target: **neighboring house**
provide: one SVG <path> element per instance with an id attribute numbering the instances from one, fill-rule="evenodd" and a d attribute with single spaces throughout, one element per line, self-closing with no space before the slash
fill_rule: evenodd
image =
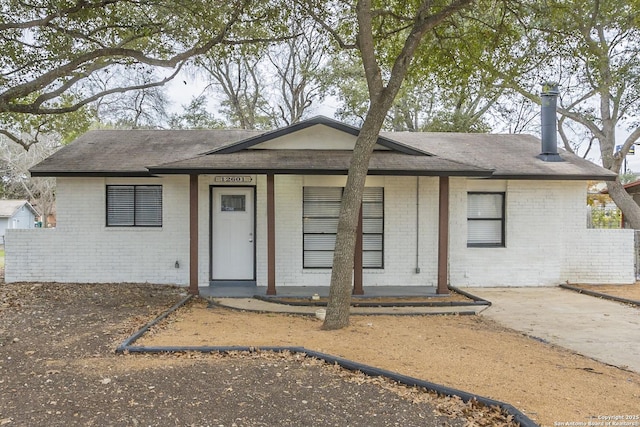
<path id="1" fill-rule="evenodd" d="M 630 194 L 635 202 L 640 205 L 640 181 L 633 181 L 635 182 L 628 183 L 624 185 L 625 190 Z M 608 191 L 604 190 L 603 193 L 608 193 Z"/>
<path id="2" fill-rule="evenodd" d="M 272 295 L 284 286 L 328 286 L 340 200 L 358 129 L 321 116 L 271 132 L 236 130 L 105 130 L 88 132 L 32 169 L 32 176 L 57 176 L 57 228 L 36 233 L 12 230 L 8 237 L 6 281 L 109 282 L 144 282 L 189 285 L 191 293 L 210 284 L 256 284 Z M 567 282 L 592 283 L 634 283 L 633 235 L 631 230 L 587 230 L 585 219 L 587 180 L 615 180 L 615 174 L 567 152 L 540 156 L 540 139 L 525 135 L 382 132 L 371 159 L 364 197 L 354 280 L 355 293 L 366 292 L 366 287 L 406 285 L 437 286 L 439 292 L 446 292 L 446 286 L 546 286 Z"/>
<path id="3" fill-rule="evenodd" d="M 5 234 L 7 229 L 30 229 L 34 228 L 35 218 L 39 214 L 27 200 L 0 200 L 0 243 L 4 243 Z"/>

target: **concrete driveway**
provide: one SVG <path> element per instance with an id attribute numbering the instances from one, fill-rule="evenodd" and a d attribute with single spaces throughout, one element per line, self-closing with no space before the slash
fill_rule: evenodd
<path id="1" fill-rule="evenodd" d="M 466 291 L 492 302 L 492 306 L 480 313 L 507 327 L 541 339 L 611 365 L 640 372 L 640 308 L 597 298 L 558 288 L 467 288 Z"/>

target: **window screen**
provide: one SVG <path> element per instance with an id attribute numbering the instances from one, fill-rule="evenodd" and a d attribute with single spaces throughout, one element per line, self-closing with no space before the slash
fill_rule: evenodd
<path id="1" fill-rule="evenodd" d="M 468 193 L 467 212 L 467 245 L 470 247 L 501 247 L 505 246 L 504 232 L 505 224 L 504 193 Z"/>
<path id="2" fill-rule="evenodd" d="M 343 188 L 339 187 L 304 187 L 303 192 L 303 268 L 331 268 L 333 260 L 339 214 Z M 384 200 L 382 187 L 366 187 L 363 196 L 363 268 L 383 268 L 383 246 Z"/>
<path id="3" fill-rule="evenodd" d="M 162 186 L 155 185 L 151 186 L 143 185 L 109 185 L 107 189 L 107 226 L 112 227 L 158 227 L 162 226 Z"/>

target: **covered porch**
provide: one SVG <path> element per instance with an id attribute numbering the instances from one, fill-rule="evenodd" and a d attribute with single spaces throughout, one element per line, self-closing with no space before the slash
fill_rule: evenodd
<path id="1" fill-rule="evenodd" d="M 275 173 L 266 173 L 266 241 L 267 275 L 266 286 L 256 285 L 256 281 L 232 281 L 200 286 L 199 273 L 201 266 L 201 259 L 199 255 L 200 239 L 203 234 L 201 229 L 199 192 L 200 184 L 199 180 L 200 174 L 189 174 L 189 274 L 189 294 L 217 297 L 251 297 L 255 295 L 305 297 L 317 294 L 322 297 L 328 296 L 329 286 L 282 286 L 278 287 L 276 282 L 277 266 L 276 204 Z M 361 206 L 357 231 L 354 258 L 353 283 L 352 294 L 356 296 L 373 297 L 418 297 L 445 296 L 449 294 L 448 284 L 449 272 L 448 268 L 449 254 L 449 199 L 450 195 L 449 176 L 438 176 L 437 270 L 437 286 L 419 285 L 415 286 L 366 286 L 364 278 L 365 267 L 363 261 L 363 215 Z M 206 171 L 208 176 L 216 171 Z"/>
<path id="2" fill-rule="evenodd" d="M 199 239 L 208 234 L 204 227 L 204 186 L 217 187 L 217 183 L 241 186 L 254 185 L 255 192 L 241 200 L 253 198 L 262 206 L 259 215 L 260 227 L 242 236 L 249 235 L 256 254 L 262 258 L 260 279 L 243 278 L 250 284 L 259 285 L 252 293 L 261 292 L 266 295 L 295 292 L 294 287 L 316 285 L 326 281 L 326 286 L 314 293 L 327 292 L 332 253 L 331 238 L 323 241 L 325 257 L 321 265 L 311 265 L 296 252 L 281 253 L 283 246 L 293 239 L 296 245 L 307 244 L 305 231 L 300 231 L 299 219 L 285 212 L 286 206 L 299 210 L 304 203 L 300 198 L 306 187 L 327 188 L 345 185 L 358 129 L 324 118 L 318 118 L 236 142 L 188 159 L 147 167 L 152 175 L 180 175 L 189 177 L 189 293 L 198 294 L 202 292 L 203 249 L 207 245 Z M 442 158 L 415 147 L 380 136 L 370 160 L 367 181 L 374 180 L 382 191 L 383 224 L 390 224 L 395 234 L 394 259 L 380 251 L 378 265 L 372 266 L 366 248 L 370 241 L 362 241 L 367 234 L 367 217 L 361 205 L 354 252 L 353 295 L 363 295 L 377 292 L 437 294 L 448 294 L 450 176 L 484 178 L 492 176 L 492 170 Z M 437 206 L 437 212 L 431 209 L 428 217 L 430 278 L 426 281 L 417 262 L 412 268 L 402 267 L 405 275 L 414 274 L 411 280 L 403 282 L 396 277 L 394 267 L 404 257 L 417 256 L 419 248 L 408 249 L 410 240 L 419 238 L 421 234 L 417 228 L 420 215 L 417 208 L 413 213 L 416 223 L 406 227 L 395 214 L 406 217 L 408 212 L 398 212 L 395 206 L 384 205 L 387 180 L 402 181 L 404 186 L 396 186 L 388 194 L 403 194 L 402 199 L 396 197 L 396 204 L 419 203 L 421 178 L 429 180 L 429 206 Z M 386 275 L 384 281 L 367 285 L 365 276 L 372 277 L 372 268 Z M 217 268 L 212 260 L 209 266 L 211 282 L 216 282 L 216 274 L 227 267 L 224 263 Z M 301 281 L 300 272 L 310 278 L 314 270 L 323 269 L 322 282 L 316 273 L 314 280 Z M 281 193 L 278 182 L 297 179 L 295 183 Z M 216 231 L 212 224 L 208 239 L 214 241 Z M 210 196 L 210 217 L 213 218 L 214 197 Z M 220 200 L 215 212 L 225 212 Z M 215 260 L 216 253 L 209 244 L 211 259 Z M 333 206 L 340 203 L 340 197 L 333 196 Z M 398 286 L 381 286 L 411 284 L 411 290 Z M 414 192 L 409 194 L 406 186 L 410 181 Z M 377 232 L 386 240 L 387 229 Z M 227 237 L 229 245 L 239 240 Z M 218 232 L 218 238 L 226 232 L 224 228 Z M 388 209 L 390 220 L 383 220 Z M 225 291 L 232 292 L 232 288 L 224 285 Z M 296 262 L 282 263 L 291 258 Z M 236 277 L 226 277 L 232 283 Z M 245 292 L 238 286 L 237 293 Z M 331 219 L 337 224 L 337 215 Z M 259 238 L 260 246 L 254 246 Z"/>

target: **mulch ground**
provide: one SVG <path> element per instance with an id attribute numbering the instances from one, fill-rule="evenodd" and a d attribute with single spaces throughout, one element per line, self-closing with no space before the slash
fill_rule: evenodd
<path id="1" fill-rule="evenodd" d="M 183 290 L 169 287 L 127 284 L 86 285 L 36 284 L 0 284 L 0 426 L 69 425 L 100 426 L 106 425 L 145 426 L 187 425 L 194 426 L 329 426 L 508 425 L 505 417 L 492 411 L 393 384 L 386 380 L 366 378 L 301 356 L 264 353 L 220 355 L 179 354 L 167 355 L 114 355 L 115 347 L 137 329 L 179 300 Z"/>

